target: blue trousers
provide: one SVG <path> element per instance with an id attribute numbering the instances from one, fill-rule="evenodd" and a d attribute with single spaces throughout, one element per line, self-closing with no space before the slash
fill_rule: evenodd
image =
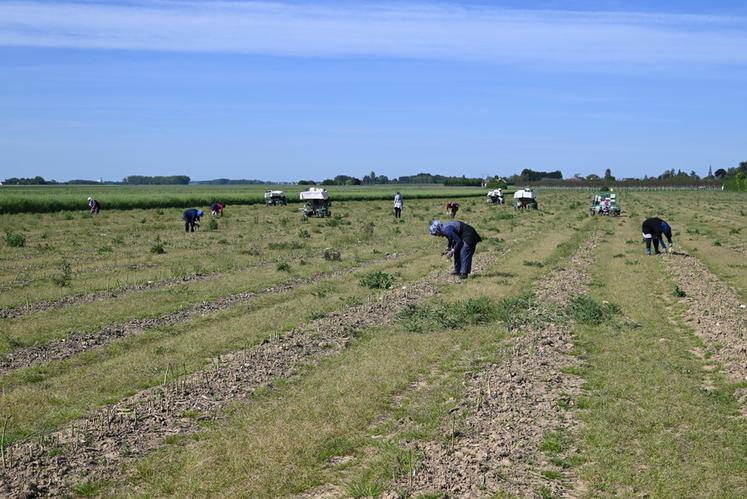
<path id="1" fill-rule="evenodd" d="M 456 273 L 468 275 L 471 271 L 472 259 L 474 254 L 475 248 L 464 243 L 459 250 L 454 251 L 454 268 Z"/>

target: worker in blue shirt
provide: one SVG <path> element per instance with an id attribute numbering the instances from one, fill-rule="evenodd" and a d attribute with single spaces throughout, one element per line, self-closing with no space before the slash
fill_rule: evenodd
<path id="1" fill-rule="evenodd" d="M 185 223 L 185 232 L 194 232 L 196 227 L 199 227 L 199 223 L 200 219 L 203 215 L 203 211 L 195 208 L 191 208 L 183 211 L 183 219 Z"/>
<path id="2" fill-rule="evenodd" d="M 434 220 L 430 226 L 429 231 L 432 236 L 446 237 L 448 240 L 447 250 L 443 254 L 453 258 L 454 262 L 454 270 L 452 273 L 463 279 L 467 278 L 471 271 L 472 260 L 477 244 L 481 241 L 481 237 L 473 227 L 461 221 L 452 221 L 445 224 L 438 220 Z"/>

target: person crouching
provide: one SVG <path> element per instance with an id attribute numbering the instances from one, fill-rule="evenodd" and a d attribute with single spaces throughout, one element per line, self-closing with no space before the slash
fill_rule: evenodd
<path id="1" fill-rule="evenodd" d="M 430 226 L 429 231 L 432 236 L 446 237 L 448 241 L 447 248 L 443 255 L 453 257 L 454 265 L 454 269 L 453 274 L 457 275 L 462 279 L 466 279 L 471 272 L 472 259 L 477 245 L 482 239 L 473 227 L 461 221 L 452 221 L 445 224 L 438 220 L 434 220 Z"/>

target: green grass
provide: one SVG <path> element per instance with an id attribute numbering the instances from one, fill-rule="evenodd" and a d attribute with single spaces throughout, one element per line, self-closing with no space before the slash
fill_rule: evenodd
<path id="1" fill-rule="evenodd" d="M 622 313 L 641 327 L 628 327 L 616 321 L 599 324 L 582 324 L 577 329 L 577 347 L 587 361 L 580 374 L 586 380 L 583 409 L 580 414 L 583 424 L 579 443 L 583 464 L 579 471 L 592 496 L 643 495 L 655 497 L 744 497 L 747 493 L 747 444 L 744 421 L 738 417 L 737 402 L 717 376 L 714 380 L 719 388 L 712 393 L 702 389 L 704 381 L 703 361 L 693 356 L 692 350 L 700 346 L 700 342 L 682 321 L 682 310 L 669 291 L 673 285 L 665 276 L 660 261 L 654 258 L 642 259 L 640 274 L 654 277 L 642 282 L 638 273 L 626 272 L 620 261 L 608 257 L 623 246 L 619 239 L 600 248 L 602 258 L 594 268 L 594 278 L 608 285 L 595 291 L 597 300 L 615 298 Z M 631 234 L 637 231 L 637 223 L 631 223 L 625 230 Z M 551 439 L 547 446 L 556 446 Z"/>
<path id="2" fill-rule="evenodd" d="M 0 214 L 21 213 L 43 213 L 63 211 L 87 211 L 86 199 L 90 194 L 102 203 L 102 212 L 109 210 L 126 210 L 133 209 L 207 207 L 215 200 L 222 200 L 230 211 L 235 205 L 264 204 L 264 192 L 269 189 L 285 190 L 289 203 L 300 203 L 299 192 L 305 190 L 305 186 L 287 185 L 219 186 L 211 185 L 165 186 L 131 186 L 91 185 L 87 186 L 4 186 L 0 192 Z M 440 185 L 407 186 L 391 185 L 369 186 L 325 186 L 334 201 L 353 201 L 392 200 L 396 191 L 400 191 L 406 200 L 461 197 L 484 197 L 486 189 L 465 187 L 447 187 Z"/>

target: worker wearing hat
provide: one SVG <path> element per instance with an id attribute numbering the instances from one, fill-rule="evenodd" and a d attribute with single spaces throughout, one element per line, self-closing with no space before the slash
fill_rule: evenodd
<path id="1" fill-rule="evenodd" d="M 454 265 L 454 270 L 452 273 L 463 279 L 467 278 L 471 271 L 472 260 L 477 244 L 481 241 L 481 237 L 473 227 L 461 221 L 452 221 L 444 224 L 439 220 L 434 220 L 430 226 L 429 231 L 432 236 L 447 237 L 448 243 L 444 256 L 453 257 Z"/>
<path id="2" fill-rule="evenodd" d="M 199 223 L 200 219 L 204 214 L 202 210 L 194 208 L 190 208 L 183 212 L 183 219 L 185 223 L 185 232 L 194 232 L 196 227 L 199 227 Z"/>
<path id="3" fill-rule="evenodd" d="M 87 199 L 87 202 L 90 209 L 90 214 L 98 214 L 100 211 L 101 207 L 99 202 L 95 199 L 89 196 Z"/>

